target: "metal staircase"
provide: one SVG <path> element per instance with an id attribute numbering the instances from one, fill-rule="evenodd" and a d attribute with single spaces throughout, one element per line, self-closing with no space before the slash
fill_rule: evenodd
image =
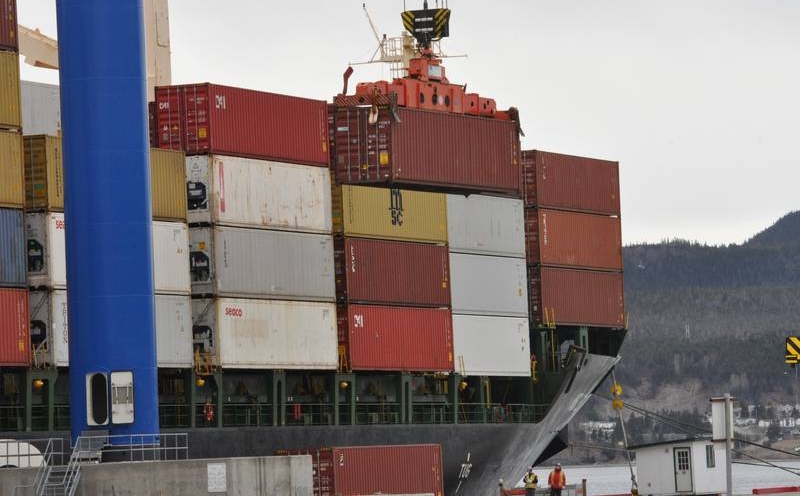
<path id="1" fill-rule="evenodd" d="M 67 440 L 61 439 L 49 439 L 46 446 L 42 452 L 36 449 L 23 452 L 16 448 L 20 458 L 28 458 L 26 465 L 18 466 L 39 466 L 32 483 L 15 486 L 10 496 L 19 496 L 33 494 L 40 496 L 75 496 L 81 477 L 81 469 L 84 465 L 100 463 L 104 454 L 115 461 L 131 463 L 138 462 L 155 462 L 188 459 L 188 433 L 170 433 L 111 435 L 105 430 L 82 431 L 71 450 L 66 448 Z M 23 445 L 28 443 L 18 442 Z"/>
<path id="2" fill-rule="evenodd" d="M 63 462 L 63 454 L 56 451 L 53 444 L 49 443 L 43 455 L 43 462 L 39 467 L 33 483 L 15 487 L 10 496 L 15 496 L 18 490 L 32 486 L 35 496 L 74 496 L 79 483 L 81 474 L 80 469 L 83 464 L 99 463 L 103 449 L 108 443 L 108 431 L 92 431 L 79 436 L 66 463 Z"/>

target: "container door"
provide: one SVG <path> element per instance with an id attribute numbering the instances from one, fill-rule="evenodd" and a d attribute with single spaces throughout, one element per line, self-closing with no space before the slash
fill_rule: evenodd
<path id="1" fill-rule="evenodd" d="M 674 464 L 675 472 L 676 492 L 681 493 L 693 491 L 692 480 L 690 450 L 689 448 L 674 448 Z"/>

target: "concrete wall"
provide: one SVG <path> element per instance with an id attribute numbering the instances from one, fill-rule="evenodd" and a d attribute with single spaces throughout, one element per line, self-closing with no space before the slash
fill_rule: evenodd
<path id="1" fill-rule="evenodd" d="M 298 496 L 312 496 L 313 490 L 311 456 L 288 456 L 284 457 L 264 457 L 190 460 L 160 462 L 112 463 L 83 466 L 81 472 L 81 479 L 76 495 L 81 496 L 193 496 L 209 494 L 236 496 L 262 496 L 275 495 Z M 0 480 L 0 495 L 10 494 L 15 485 L 32 482 L 36 469 L 2 469 Z M 15 493 L 20 496 L 33 494 L 32 489 Z"/>

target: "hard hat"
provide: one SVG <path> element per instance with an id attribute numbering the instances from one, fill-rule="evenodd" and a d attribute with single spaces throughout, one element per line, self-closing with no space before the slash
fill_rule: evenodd
<path id="1" fill-rule="evenodd" d="M 557 463 L 556 466 L 557 468 L 561 468 L 561 464 L 559 463 Z"/>

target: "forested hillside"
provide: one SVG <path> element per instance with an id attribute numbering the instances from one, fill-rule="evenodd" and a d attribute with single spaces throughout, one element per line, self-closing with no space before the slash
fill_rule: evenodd
<path id="1" fill-rule="evenodd" d="M 710 396 L 730 392 L 743 400 L 756 401 L 794 396 L 795 382 L 786 380 L 786 366 L 783 362 L 785 337 L 800 334 L 800 212 L 792 212 L 741 245 L 711 246 L 679 240 L 655 244 L 630 245 L 624 248 L 626 309 L 629 315 L 630 332 L 622 348 L 623 361 L 618 368 L 618 378 L 628 384 L 633 397 L 662 403 L 664 408 L 679 408 L 683 402 L 689 410 L 697 406 L 704 410 Z"/>

